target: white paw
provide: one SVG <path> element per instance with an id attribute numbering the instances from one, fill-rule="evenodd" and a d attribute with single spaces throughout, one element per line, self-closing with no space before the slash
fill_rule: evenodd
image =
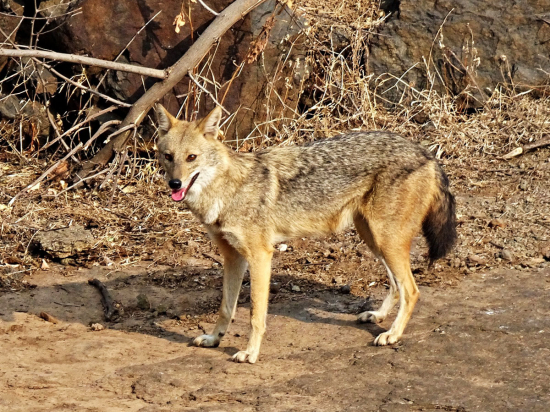
<path id="1" fill-rule="evenodd" d="M 376 311 L 367 311 L 358 315 L 358 319 L 357 317 L 358 322 L 367 323 L 380 323 L 384 321 L 385 317 L 380 312 Z"/>
<path id="2" fill-rule="evenodd" d="M 250 353 L 247 351 L 240 351 L 233 355 L 232 360 L 239 363 L 243 363 L 247 362 L 252 364 L 256 362 L 258 358 L 259 354 L 260 353 L 254 352 L 255 353 Z"/>
<path id="3" fill-rule="evenodd" d="M 392 331 L 386 331 L 388 332 L 381 333 L 374 341 L 374 345 L 378 346 L 382 346 L 394 344 L 398 342 L 401 336 L 395 333 L 390 332 Z"/>
<path id="4" fill-rule="evenodd" d="M 217 336 L 205 334 L 198 337 L 194 339 L 193 343 L 195 346 L 204 347 L 216 347 L 220 344 L 220 340 Z"/>

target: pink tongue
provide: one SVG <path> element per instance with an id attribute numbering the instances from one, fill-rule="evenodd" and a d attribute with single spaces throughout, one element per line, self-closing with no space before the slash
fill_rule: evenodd
<path id="1" fill-rule="evenodd" d="M 185 189 L 181 188 L 183 189 L 176 190 L 172 190 L 172 192 L 171 196 L 174 201 L 179 201 L 183 200 L 185 193 Z"/>

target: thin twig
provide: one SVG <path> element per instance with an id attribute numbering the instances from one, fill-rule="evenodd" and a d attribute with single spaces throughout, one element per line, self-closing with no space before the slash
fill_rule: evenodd
<path id="1" fill-rule="evenodd" d="M 193 76 L 190 70 L 188 73 L 189 78 L 203 91 L 208 94 L 217 105 L 221 107 L 224 112 L 229 115 L 231 114 L 228 110 L 223 107 L 221 103 L 218 102 L 214 95 L 201 85 Z"/>
<path id="2" fill-rule="evenodd" d="M 84 146 L 81 142 L 74 148 L 63 158 L 57 162 L 47 170 L 37 179 L 32 183 L 22 190 L 11 199 L 8 205 L 11 206 L 19 196 L 25 193 L 30 189 L 35 186 L 42 181 L 64 161 L 74 154 Z"/>
<path id="3" fill-rule="evenodd" d="M 33 60 L 42 65 L 48 69 L 57 76 L 76 87 L 80 88 L 88 92 L 96 95 L 106 100 L 116 104 L 123 107 L 131 107 L 132 105 L 110 97 L 110 96 L 101 93 L 95 90 L 82 85 L 63 75 L 56 70 L 50 65 L 41 61 L 37 58 L 33 58 Z"/>
<path id="4" fill-rule="evenodd" d="M 82 179 L 70 186 L 66 188 L 57 194 L 55 195 L 47 195 L 49 194 L 43 195 L 46 197 L 51 196 L 55 198 L 56 198 L 67 192 L 72 189 L 78 186 L 85 181 L 90 180 L 108 172 L 108 168 L 95 174 Z"/>
<path id="5" fill-rule="evenodd" d="M 60 138 L 61 134 L 58 129 L 52 114 L 48 107 L 47 112 L 47 114 L 49 121 L 57 136 L 57 139 L 60 140 L 63 145 L 68 152 L 70 148 L 64 140 Z M 81 163 L 80 162 L 75 156 L 72 156 L 71 159 L 77 163 Z"/>
<path id="6" fill-rule="evenodd" d="M 28 50 L 6 49 L 0 48 L 0 56 L 13 57 L 19 57 L 42 58 L 53 60 L 98 67 L 114 70 L 127 72 L 161 79 L 165 79 L 168 75 L 166 71 L 136 65 L 121 63 L 117 63 L 112 61 L 71 54 L 37 50 Z"/>
<path id="7" fill-rule="evenodd" d="M 45 149 L 49 147 L 55 143 L 60 139 L 64 137 L 77 130 L 84 125 L 89 122 L 104 114 L 112 111 L 118 108 L 115 106 L 111 106 L 107 108 L 87 117 L 85 120 L 77 124 L 66 131 L 47 144 L 42 148 Z"/>
<path id="8" fill-rule="evenodd" d="M 94 141 L 107 129 L 111 126 L 120 124 L 122 122 L 119 120 L 112 120 L 106 122 L 102 124 L 99 128 L 85 144 L 84 146 L 84 150 L 88 150 L 87 149 L 91 144 Z M 108 140 L 110 137 L 109 135 Z"/>
<path id="9" fill-rule="evenodd" d="M 201 5 L 211 13 L 215 16 L 217 16 L 220 14 L 218 13 L 212 9 L 207 5 L 205 4 L 203 0 L 198 0 Z"/>
<path id="10" fill-rule="evenodd" d="M 0 11 L 0 16 L 10 17 L 14 18 L 25 19 L 30 20 L 28 19 L 37 20 L 51 20 L 51 17 L 23 16 L 1 12 Z M 78 9 L 56 16 L 56 18 L 64 16 L 82 14 L 82 10 L 83 9 L 79 8 Z"/>

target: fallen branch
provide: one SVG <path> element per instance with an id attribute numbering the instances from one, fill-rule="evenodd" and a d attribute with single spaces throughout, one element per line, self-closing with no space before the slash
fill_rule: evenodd
<path id="1" fill-rule="evenodd" d="M 129 64 L 119 63 L 111 61 L 72 54 L 54 52 L 38 50 L 33 50 L 11 49 L 0 48 L 0 56 L 13 57 L 20 57 L 43 58 L 53 60 L 98 67 L 132 73 L 162 79 L 166 79 L 168 75 L 167 71 Z"/>
<path id="2" fill-rule="evenodd" d="M 59 323 L 59 320 L 46 312 L 40 312 L 37 316 L 48 322 L 55 324 Z"/>
<path id="3" fill-rule="evenodd" d="M 503 156 L 503 159 L 508 160 L 533 150 L 544 147 L 550 146 L 550 136 L 545 138 L 537 141 L 517 148 L 513 150 L 507 154 Z"/>
<path id="4" fill-rule="evenodd" d="M 120 315 L 120 304 L 114 302 L 111 296 L 106 287 L 102 282 L 97 279 L 90 279 L 87 283 L 95 287 L 100 291 L 102 298 L 102 303 L 104 307 L 104 312 L 105 320 L 109 321 L 113 320 Z"/>
<path id="5" fill-rule="evenodd" d="M 121 124 L 121 128 L 131 124 L 139 126 L 153 105 L 165 95 L 185 77 L 189 71 L 196 67 L 221 36 L 250 11 L 266 0 L 236 0 L 220 13 L 184 55 L 172 66 L 166 70 L 168 77 L 164 80 L 155 84 L 134 104 Z M 81 178 L 85 178 L 97 167 L 103 167 L 111 160 L 114 154 L 122 151 L 131 135 L 129 131 L 111 140 L 90 160 L 84 164 L 78 174 Z"/>

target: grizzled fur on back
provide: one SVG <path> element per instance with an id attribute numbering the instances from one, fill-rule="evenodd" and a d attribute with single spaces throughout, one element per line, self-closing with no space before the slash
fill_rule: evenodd
<path id="1" fill-rule="evenodd" d="M 342 196 L 348 189 L 350 185 L 363 184 L 364 180 L 383 176 L 388 183 L 398 183 L 411 173 L 433 160 L 429 153 L 420 146 L 396 134 L 384 132 L 355 132 L 328 139 L 316 141 L 300 146 L 281 147 L 266 150 L 257 154 L 260 159 L 269 157 L 272 161 L 281 157 L 281 162 L 277 166 L 281 195 L 288 194 L 295 201 L 303 201 L 301 195 L 316 199 L 321 202 Z M 292 164 L 287 166 L 286 156 L 292 158 Z M 306 201 L 308 209 L 313 206 Z"/>

